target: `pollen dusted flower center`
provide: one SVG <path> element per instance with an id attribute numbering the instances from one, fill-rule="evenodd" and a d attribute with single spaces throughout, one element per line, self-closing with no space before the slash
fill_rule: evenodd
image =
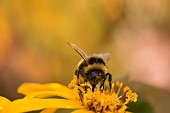
<path id="1" fill-rule="evenodd" d="M 116 84 L 112 83 L 112 88 L 109 90 L 107 89 L 108 85 L 106 82 L 105 90 L 99 89 L 101 88 L 96 88 L 94 92 L 93 93 L 90 87 L 90 84 L 80 84 L 80 86 L 77 85 L 77 78 L 75 75 L 74 78 L 69 85 L 69 88 L 73 88 L 73 90 L 77 92 L 79 94 L 78 101 L 82 102 L 82 105 L 86 107 L 89 110 L 93 111 L 97 113 L 105 113 L 109 112 L 116 113 L 124 113 L 126 112 L 127 104 L 130 102 L 136 102 L 137 100 L 138 95 L 135 93 L 133 93 L 131 89 L 127 86 L 123 88 L 123 92 L 122 89 L 121 91 L 123 84 L 124 83 L 116 82 Z"/>

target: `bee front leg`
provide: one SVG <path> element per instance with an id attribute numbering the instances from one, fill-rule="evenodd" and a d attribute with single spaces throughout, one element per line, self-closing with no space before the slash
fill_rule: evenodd
<path id="1" fill-rule="evenodd" d="M 106 77 L 105 77 L 101 85 L 100 86 L 100 90 L 102 87 L 103 91 L 105 87 L 104 86 L 104 82 L 105 84 Z"/>
<path id="2" fill-rule="evenodd" d="M 96 85 L 92 85 L 92 91 L 93 93 L 96 87 Z"/>
<path id="3" fill-rule="evenodd" d="M 112 75 L 110 73 L 106 73 L 106 76 L 108 76 L 108 80 L 110 89 L 112 88 Z"/>
<path id="4" fill-rule="evenodd" d="M 76 68 L 75 73 L 75 74 L 77 77 L 78 86 L 80 86 L 79 79 L 79 72 Z"/>

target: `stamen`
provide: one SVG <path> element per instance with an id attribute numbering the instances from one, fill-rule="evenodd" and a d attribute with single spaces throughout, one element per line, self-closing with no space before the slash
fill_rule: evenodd
<path id="1" fill-rule="evenodd" d="M 77 76 L 73 76 L 73 81 L 72 79 L 71 83 L 68 84 L 69 89 L 70 88 L 73 88 L 77 86 L 78 83 Z"/>
<path id="2" fill-rule="evenodd" d="M 80 102 L 82 102 L 82 105 L 86 107 L 89 110 L 93 111 L 97 113 L 103 113 L 107 112 L 118 113 L 125 113 L 127 108 L 127 104 L 130 102 L 136 102 L 138 97 L 137 93 L 133 93 L 131 89 L 127 86 L 122 89 L 123 85 L 123 83 L 121 82 L 116 82 L 116 87 L 115 86 L 113 82 L 112 85 L 111 89 L 108 89 L 107 86 L 108 85 L 106 81 L 105 85 L 105 89 L 98 88 L 96 87 L 93 93 L 89 83 L 79 84 L 81 85 L 77 86 L 77 79 L 75 76 L 74 78 L 69 85 L 73 89 L 79 94 Z M 115 87 L 116 89 L 117 87 L 117 91 L 115 91 Z M 121 91 L 122 90 L 124 91 Z"/>
<path id="3" fill-rule="evenodd" d="M 121 84 L 118 80 L 116 83 L 116 85 L 118 88 L 117 92 L 117 96 L 118 96 L 123 85 L 122 81 Z"/>

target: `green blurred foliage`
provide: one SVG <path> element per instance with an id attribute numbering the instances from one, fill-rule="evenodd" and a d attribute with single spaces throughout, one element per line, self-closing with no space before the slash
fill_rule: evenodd
<path id="1" fill-rule="evenodd" d="M 151 106 L 146 100 L 142 99 L 139 97 L 137 102 L 135 103 L 129 103 L 127 111 L 133 112 L 134 113 L 154 113 L 153 108 Z"/>

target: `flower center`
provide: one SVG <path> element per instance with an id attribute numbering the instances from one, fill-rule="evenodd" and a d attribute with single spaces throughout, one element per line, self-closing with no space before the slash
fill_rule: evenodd
<path id="1" fill-rule="evenodd" d="M 127 86 L 123 88 L 123 92 L 122 89 L 121 91 L 123 84 L 124 83 L 116 82 L 115 86 L 113 82 L 112 84 L 112 88 L 108 90 L 107 88 L 108 84 L 106 82 L 105 86 L 106 88 L 105 90 L 98 88 L 97 87 L 93 93 L 90 87 L 90 84 L 80 84 L 80 86 L 77 86 L 76 81 L 76 76 L 69 85 L 69 87 L 71 87 L 76 91 L 79 93 L 79 101 L 81 101 L 83 106 L 84 106 L 89 110 L 91 110 L 97 113 L 104 113 L 108 112 L 117 113 L 125 113 L 127 106 L 128 103 L 131 102 L 136 102 L 137 100 L 138 95 L 137 94 L 132 92 L 132 90 L 128 87 Z"/>

